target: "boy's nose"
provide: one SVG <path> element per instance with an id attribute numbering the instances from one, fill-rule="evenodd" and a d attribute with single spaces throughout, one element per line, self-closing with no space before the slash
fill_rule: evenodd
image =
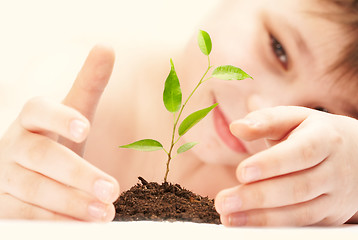
<path id="1" fill-rule="evenodd" d="M 266 99 L 261 96 L 261 95 L 255 93 L 250 95 L 249 95 L 247 99 L 246 105 L 248 112 L 250 112 L 258 110 L 264 108 L 273 106 L 272 105 L 272 103 Z"/>

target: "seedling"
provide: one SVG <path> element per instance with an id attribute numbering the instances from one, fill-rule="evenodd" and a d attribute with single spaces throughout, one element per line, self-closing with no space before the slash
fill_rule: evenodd
<path id="1" fill-rule="evenodd" d="M 173 153 L 174 147 L 181 137 L 206 116 L 212 110 L 219 104 L 216 103 L 206 108 L 196 111 L 185 118 L 178 127 L 179 121 L 185 107 L 192 96 L 201 84 L 214 77 L 215 78 L 226 80 L 241 80 L 252 77 L 239 68 L 229 65 L 219 66 L 213 70 L 211 76 L 207 76 L 209 72 L 213 67 L 210 63 L 210 55 L 212 48 L 212 42 L 208 33 L 202 30 L 200 30 L 198 34 L 198 45 L 202 53 L 207 56 L 208 62 L 208 66 L 206 70 L 197 85 L 182 104 L 182 93 L 179 80 L 172 59 L 170 59 L 171 70 L 165 82 L 165 85 L 163 93 L 163 100 L 165 108 L 172 114 L 174 118 L 171 142 L 168 149 L 164 148 L 162 144 L 158 141 L 153 139 L 145 139 L 137 141 L 127 145 L 120 146 L 120 148 L 126 148 L 144 151 L 152 151 L 163 150 L 167 156 L 166 169 L 164 178 L 164 182 L 167 182 L 167 178 L 168 176 L 170 163 L 173 158 Z M 189 142 L 184 144 L 177 149 L 177 154 L 183 153 L 189 150 L 199 143 L 197 142 Z M 176 134 L 177 127 L 179 132 Z"/>

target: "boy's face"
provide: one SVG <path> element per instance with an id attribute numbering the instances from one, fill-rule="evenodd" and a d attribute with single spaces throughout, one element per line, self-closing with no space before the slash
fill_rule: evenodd
<path id="1" fill-rule="evenodd" d="M 261 0 L 249 1 L 227 0 L 208 19 L 203 29 L 210 33 L 213 43 L 213 50 L 210 57 L 214 66 L 230 64 L 240 67 L 254 78 L 236 82 L 212 79 L 204 84 L 202 88 L 194 98 L 197 104 L 190 105 L 205 107 L 216 101 L 219 105 L 211 116 L 187 133 L 187 140 L 197 140 L 201 143 L 192 150 L 205 161 L 237 164 L 249 155 L 256 153 L 265 147 L 264 141 L 250 142 L 237 141 L 228 131 L 228 124 L 234 120 L 241 118 L 251 111 L 264 107 L 283 105 L 293 105 L 321 109 L 325 109 L 331 113 L 353 116 L 355 111 L 351 106 L 357 105 L 354 100 L 356 94 L 352 87 L 336 82 L 338 74 L 332 73 L 327 73 L 329 66 L 338 58 L 346 39 L 341 26 L 315 14 L 326 9 L 318 1 L 308 0 Z M 206 61 L 192 40 L 185 57 L 187 63 L 180 72 L 187 72 L 182 78 L 196 84 L 205 68 Z M 182 86 L 187 89 L 192 87 Z"/>

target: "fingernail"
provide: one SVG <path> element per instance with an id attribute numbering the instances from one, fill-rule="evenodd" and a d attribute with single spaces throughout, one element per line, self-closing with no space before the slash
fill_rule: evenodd
<path id="1" fill-rule="evenodd" d="M 244 167 L 242 171 L 242 177 L 245 182 L 251 182 L 259 179 L 261 175 L 261 171 L 257 167 L 251 166 L 249 167 Z"/>
<path id="2" fill-rule="evenodd" d="M 233 123 L 237 123 L 246 125 L 253 128 L 258 128 L 262 126 L 262 122 L 259 121 L 254 119 L 244 118 L 245 119 L 241 119 Z"/>
<path id="3" fill-rule="evenodd" d="M 225 197 L 222 204 L 222 211 L 224 211 L 220 214 L 228 214 L 239 211 L 242 205 L 242 201 L 241 200 L 238 196 L 227 196 L 229 197 Z"/>
<path id="4" fill-rule="evenodd" d="M 110 203 L 111 198 L 114 192 L 114 185 L 108 181 L 100 179 L 101 180 L 97 180 L 94 184 L 94 192 L 96 197 L 100 200 L 106 203 Z"/>
<path id="5" fill-rule="evenodd" d="M 106 219 L 107 216 L 106 207 L 104 204 L 100 203 L 93 203 L 88 206 L 88 211 L 90 215 L 91 216 L 95 219 L 98 220 L 102 220 Z"/>
<path id="6" fill-rule="evenodd" d="M 72 120 L 70 124 L 70 132 L 73 137 L 77 139 L 82 139 L 83 137 L 83 135 L 87 126 L 88 125 L 84 122 L 80 120 L 74 119 L 76 120 Z"/>
<path id="7" fill-rule="evenodd" d="M 246 225 L 247 221 L 247 217 L 246 214 L 242 213 L 238 213 L 240 214 L 234 214 L 229 216 L 229 225 L 232 226 L 241 226 Z"/>

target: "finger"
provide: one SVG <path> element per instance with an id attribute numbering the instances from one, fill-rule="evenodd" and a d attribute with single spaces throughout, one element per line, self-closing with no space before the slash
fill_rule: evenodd
<path id="1" fill-rule="evenodd" d="M 104 46 L 95 46 L 90 52 L 82 68 L 73 84 L 73 85 L 68 94 L 63 101 L 64 104 L 77 110 L 81 113 L 91 122 L 92 122 L 98 102 L 107 84 L 113 69 L 114 61 L 114 53 L 112 49 Z M 74 143 L 65 139 L 60 138 L 59 142 L 68 147 L 79 154 L 83 153 L 84 142 L 80 144 Z"/>
<path id="2" fill-rule="evenodd" d="M 311 200 L 323 194 L 329 193 L 332 189 L 332 184 L 329 183 L 328 177 L 330 172 L 328 168 L 320 164 L 316 169 L 312 169 L 262 181 L 249 184 L 245 184 L 219 192 L 215 200 L 215 205 L 218 212 L 225 215 L 236 212 L 257 209 L 273 208 L 296 204 Z"/>
<path id="3" fill-rule="evenodd" d="M 59 103 L 53 102 L 48 99 L 40 97 L 36 97 L 27 102 L 24 107 L 19 116 L 19 121 L 23 128 L 31 132 L 38 133 L 47 136 L 51 133 L 55 133 L 56 135 L 60 135 L 74 142 L 81 142 L 87 137 L 89 130 L 89 122 L 84 116 L 74 109 Z"/>
<path id="4" fill-rule="evenodd" d="M 24 167 L 40 173 L 61 183 L 86 192 L 94 196 L 99 200 L 105 203 L 111 203 L 116 200 L 119 194 L 119 186 L 117 181 L 112 177 L 95 167 L 73 152 L 69 149 L 60 144 L 45 137 L 31 133 L 28 133 L 20 140 L 19 149 L 13 157 L 15 162 Z"/>
<path id="5" fill-rule="evenodd" d="M 90 52 L 71 89 L 68 94 L 63 101 L 64 104 L 74 108 L 80 112 L 87 118 L 91 121 L 96 108 L 96 106 L 106 86 L 111 75 L 115 59 L 113 49 L 103 46 L 98 45 L 93 48 Z"/>
<path id="6" fill-rule="evenodd" d="M 238 212 L 233 214 L 221 216 L 221 221 L 223 225 L 230 226 L 268 226 L 272 227 L 277 226 L 307 226 L 314 225 L 318 223 L 324 219 L 330 214 L 329 201 L 329 195 L 322 195 L 310 201 L 294 205 L 277 208 L 269 209 L 262 209 L 244 212 Z"/>
<path id="7" fill-rule="evenodd" d="M 85 193 L 59 183 L 48 178 L 42 175 L 28 170 L 18 165 L 14 164 L 7 168 L 7 170 L 2 170 L 0 178 L 0 186 L 3 191 L 17 198 L 22 201 L 29 203 L 33 205 L 40 206 L 45 209 L 78 219 L 89 221 L 111 221 L 114 216 L 114 208 L 112 204 L 105 204 L 98 201 Z"/>
<path id="8" fill-rule="evenodd" d="M 0 195 L 0 206 L 2 206 L 0 209 L 0 219 L 16 219 L 39 220 L 46 220 L 67 221 L 72 221 L 76 220 L 76 219 L 60 214 L 53 212 L 47 210 L 30 204 L 22 201 L 8 194 L 4 193 Z"/>
<path id="9" fill-rule="evenodd" d="M 267 138 L 273 140 L 279 140 L 283 138 L 290 132 L 306 119 L 313 110 L 306 108 L 302 107 L 290 106 L 278 106 L 280 107 L 267 108 L 249 113 L 245 118 L 235 121 L 230 125 L 230 129 L 233 134 L 238 137 L 248 141 L 254 140 L 262 138 Z"/>
<path id="10" fill-rule="evenodd" d="M 310 168 L 320 163 L 326 159 L 332 151 L 332 147 L 335 145 L 336 138 L 331 136 L 322 124 L 306 124 L 308 125 L 292 133 L 287 139 L 268 149 L 258 153 L 246 159 L 239 164 L 236 173 L 240 182 L 245 183 L 256 181 L 286 174 Z"/>

